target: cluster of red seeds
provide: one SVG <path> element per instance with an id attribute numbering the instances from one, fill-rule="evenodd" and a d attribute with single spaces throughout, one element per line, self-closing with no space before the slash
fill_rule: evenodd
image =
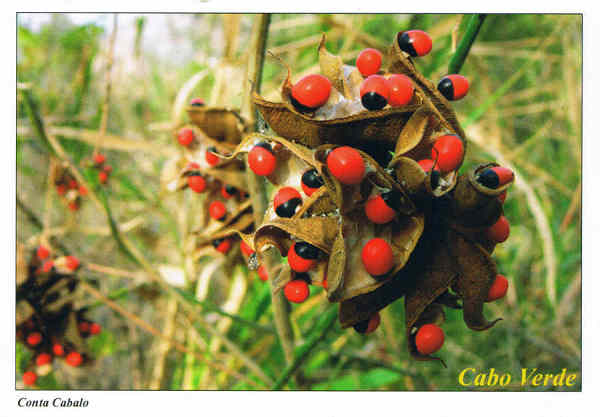
<path id="1" fill-rule="evenodd" d="M 101 153 L 96 153 L 93 157 L 93 163 L 94 168 L 98 170 L 98 180 L 102 185 L 106 184 L 112 171 L 112 166 L 106 163 L 106 156 Z"/>
<path id="2" fill-rule="evenodd" d="M 77 324 L 77 330 L 82 339 L 102 332 L 99 324 L 85 318 L 85 310 L 74 310 L 71 302 L 61 303 L 60 299 L 65 293 L 61 292 L 65 287 L 68 293 L 74 292 L 78 282 L 73 274 L 80 268 L 80 262 L 74 255 L 61 256 L 53 258 L 50 250 L 44 245 L 39 245 L 32 255 L 28 268 L 28 278 L 17 287 L 17 303 L 26 305 L 28 318 L 20 322 L 16 329 L 16 339 L 23 344 L 34 353 L 32 360 L 27 366 L 27 370 L 23 375 L 23 383 L 28 386 L 34 385 L 39 375 L 44 375 L 50 372 L 52 363 L 54 359 L 62 358 L 68 366 L 77 367 L 90 359 L 88 355 L 80 350 L 67 336 L 70 316 L 74 316 Z"/>
<path id="3" fill-rule="evenodd" d="M 81 197 L 86 196 L 87 194 L 87 188 L 83 185 L 78 183 L 74 176 L 67 170 L 65 168 L 55 179 L 55 185 L 57 194 L 63 199 L 71 211 L 78 211 L 81 205 Z"/>
<path id="4" fill-rule="evenodd" d="M 387 106 L 398 107 L 406 106 L 412 101 L 415 89 L 412 80 L 404 74 L 381 74 L 383 57 L 380 51 L 368 47 L 357 56 L 356 67 L 364 78 L 360 88 L 360 99 L 364 108 L 371 111 L 382 109 Z M 289 301 L 297 303 L 305 301 L 309 295 L 310 278 L 307 274 L 316 264 L 321 255 L 321 251 L 307 242 L 295 241 L 287 252 L 287 261 L 295 276 L 284 288 L 284 293 Z M 443 175 L 456 171 L 462 163 L 465 152 L 463 140 L 455 134 L 445 134 L 436 138 L 431 149 L 431 158 L 417 161 L 425 173 L 431 173 L 432 185 L 435 189 Z M 328 152 L 326 162 L 328 171 L 342 184 L 353 185 L 361 183 L 366 176 L 366 164 L 359 151 L 349 146 L 339 146 Z M 296 110 L 303 112 L 313 112 L 328 101 L 332 88 L 330 80 L 320 74 L 312 74 L 302 78 L 292 86 L 291 101 Z M 390 243 L 380 238 L 373 238 L 365 243 L 362 249 L 361 258 L 365 270 L 376 279 L 384 279 L 394 267 L 394 256 Z M 387 224 L 397 216 L 397 196 L 394 190 L 370 197 L 364 207 L 366 217 L 375 224 Z M 255 145 L 248 153 L 248 165 L 256 175 L 270 176 L 277 167 L 277 159 L 269 142 L 262 142 Z M 398 34 L 397 42 L 400 49 L 413 57 L 422 57 L 430 52 L 433 45 L 429 34 L 419 30 L 410 30 Z M 291 218 L 303 204 L 303 195 L 293 187 L 282 187 L 277 191 L 273 201 L 275 213 L 281 217 Z M 416 339 L 417 350 L 422 354 L 428 355 L 440 349 L 444 341 L 444 334 L 441 328 L 434 324 L 424 324 L 417 330 Z M 458 74 L 450 74 L 440 80 L 437 87 L 439 92 L 450 101 L 462 99 L 468 92 L 469 84 L 466 78 Z M 513 180 L 513 172 L 506 168 L 496 167 L 484 170 L 476 179 L 484 186 L 495 189 Z M 303 173 L 301 184 L 302 190 L 307 198 L 325 183 L 314 168 Z M 508 238 L 509 226 L 505 217 L 501 216 L 497 222 L 486 231 L 488 238 L 497 244 L 503 242 Z M 508 282 L 504 276 L 498 275 L 488 294 L 487 301 L 493 301 L 503 297 L 507 293 Z M 370 333 L 378 327 L 381 317 L 376 313 L 370 319 L 355 325 L 355 330 L 361 333 Z M 499 198 L 502 203 L 506 197 L 505 191 Z M 322 286 L 327 287 L 326 278 Z"/>

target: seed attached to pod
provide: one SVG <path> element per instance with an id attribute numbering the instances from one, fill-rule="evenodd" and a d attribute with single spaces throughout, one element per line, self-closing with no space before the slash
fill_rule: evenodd
<path id="1" fill-rule="evenodd" d="M 486 302 L 491 302 L 502 298 L 506 295 L 508 288 L 509 283 L 505 276 L 498 274 L 489 290 Z"/>
<path id="2" fill-rule="evenodd" d="M 37 332 L 33 332 L 28 335 L 26 340 L 28 345 L 32 346 L 36 346 L 40 344 L 42 340 L 42 336 L 41 333 Z"/>
<path id="3" fill-rule="evenodd" d="M 302 203 L 302 199 L 300 194 L 295 188 L 291 187 L 281 187 L 276 194 L 273 201 L 274 209 L 277 215 L 281 217 L 287 218 L 291 218 L 295 214 L 297 209 Z"/>
<path id="4" fill-rule="evenodd" d="M 214 248 L 219 252 L 225 254 L 230 250 L 232 245 L 231 240 L 227 238 L 222 238 L 224 239 L 217 239 L 212 242 Z"/>
<path id="5" fill-rule="evenodd" d="M 388 103 L 390 92 L 389 86 L 385 77 L 375 74 L 365 79 L 361 85 L 360 90 L 361 104 L 367 109 L 372 111 L 384 108 Z"/>
<path id="6" fill-rule="evenodd" d="M 213 201 L 209 206 L 209 211 L 210 217 L 214 219 L 219 221 L 223 221 L 227 215 L 227 211 L 226 207 L 224 203 L 220 201 Z"/>
<path id="7" fill-rule="evenodd" d="M 187 178 L 188 187 L 197 193 L 201 193 L 205 191 L 206 189 L 206 181 L 203 176 L 199 175 L 189 175 Z"/>
<path id="8" fill-rule="evenodd" d="M 425 159 L 417 162 L 426 173 L 431 172 L 431 188 L 434 189 L 438 186 L 440 181 L 441 175 L 438 168 L 435 164 L 433 160 L 429 159 Z"/>
<path id="9" fill-rule="evenodd" d="M 32 371 L 28 371 L 23 374 L 23 383 L 28 386 L 30 386 L 34 385 L 37 379 L 37 375 Z"/>
<path id="10" fill-rule="evenodd" d="M 91 323 L 89 328 L 89 332 L 91 335 L 95 335 L 100 333 L 102 329 L 100 325 L 97 323 Z"/>
<path id="11" fill-rule="evenodd" d="M 322 186 L 324 185 L 324 181 L 318 173 L 316 169 L 313 168 L 308 170 L 302 175 L 301 180 L 301 185 L 304 192 L 307 196 L 310 196 Z"/>
<path id="12" fill-rule="evenodd" d="M 106 171 L 102 171 L 98 173 L 98 179 L 101 184 L 106 184 L 106 183 L 108 179 L 108 173 L 104 172 Z"/>
<path id="13" fill-rule="evenodd" d="M 314 266 L 319 255 L 319 249 L 316 247 L 306 242 L 300 241 L 293 244 L 288 251 L 287 258 L 290 268 L 296 272 L 306 272 Z"/>
<path id="14" fill-rule="evenodd" d="M 342 183 L 348 185 L 352 185 L 360 183 L 364 177 L 366 169 L 364 160 L 357 150 L 348 146 L 344 146 L 333 149 L 328 155 L 326 160 L 327 166 L 332 175 Z"/>
<path id="15" fill-rule="evenodd" d="M 327 78 L 319 74 L 313 74 L 305 76 L 301 79 L 292 87 L 291 94 L 291 102 L 298 112 L 312 112 L 326 103 L 329 98 L 331 90 L 331 83 Z"/>
<path id="16" fill-rule="evenodd" d="M 78 324 L 78 328 L 81 333 L 89 333 L 90 329 L 90 323 L 86 321 L 83 321 Z"/>
<path id="17" fill-rule="evenodd" d="M 510 232 L 510 226 L 508 221 L 505 216 L 501 215 L 496 223 L 487 229 L 487 235 L 490 240 L 496 243 L 502 243 L 508 239 Z"/>
<path id="18" fill-rule="evenodd" d="M 415 342 L 418 352 L 424 355 L 429 355 L 438 351 L 443 346 L 444 340 L 444 332 L 440 327 L 434 324 L 425 324 L 418 329 L 415 339 Z"/>
<path id="19" fill-rule="evenodd" d="M 215 166 L 220 163 L 220 158 L 213 152 L 217 152 L 216 147 L 212 146 L 206 150 L 205 155 L 205 159 L 207 163 L 211 166 Z"/>
<path id="20" fill-rule="evenodd" d="M 78 190 L 80 195 L 82 196 L 86 196 L 88 193 L 87 189 L 84 185 L 80 185 Z"/>
<path id="21" fill-rule="evenodd" d="M 205 105 L 205 103 L 203 99 L 201 98 L 194 98 L 190 101 L 190 105 L 194 107 L 201 107 Z"/>
<path id="22" fill-rule="evenodd" d="M 54 344 L 52 349 L 55 356 L 62 356 L 65 354 L 64 347 L 61 345 L 57 343 L 55 344 Z"/>
<path id="23" fill-rule="evenodd" d="M 96 165 L 101 165 L 106 161 L 106 157 L 102 153 L 98 153 L 93 156 L 93 160 Z"/>
<path id="24" fill-rule="evenodd" d="M 387 274 L 392 270 L 394 264 L 392 248 L 386 241 L 380 238 L 373 238 L 366 243 L 361 252 L 361 258 L 365 268 L 369 274 L 376 278 L 385 276 Z"/>
<path id="25" fill-rule="evenodd" d="M 276 167 L 276 159 L 269 144 L 265 142 L 261 142 L 254 146 L 248 154 L 248 163 L 251 169 L 256 175 L 265 176 L 272 174 Z"/>
<path id="26" fill-rule="evenodd" d="M 67 186 L 63 184 L 58 184 L 56 187 L 57 193 L 62 196 L 63 195 L 65 195 L 67 191 Z"/>
<path id="27" fill-rule="evenodd" d="M 458 74 L 453 74 L 443 77 L 439 82 L 437 88 L 440 93 L 449 101 L 453 101 L 462 99 L 468 93 L 469 87 L 469 83 L 466 77 Z"/>
<path id="28" fill-rule="evenodd" d="M 408 76 L 401 74 L 394 74 L 387 79 L 387 83 L 389 88 L 389 94 L 388 103 L 393 107 L 397 107 L 404 106 L 411 102 L 414 92 L 414 87 L 412 81 Z"/>
<path id="29" fill-rule="evenodd" d="M 221 196 L 222 194 L 223 198 L 228 199 L 232 198 L 233 196 L 237 194 L 237 190 L 235 187 L 228 185 L 224 185 L 221 189 Z"/>
<path id="30" fill-rule="evenodd" d="M 382 61 L 382 56 L 381 52 L 376 49 L 371 48 L 367 48 L 360 52 L 356 60 L 356 66 L 361 74 L 365 77 L 375 74 L 380 70 Z"/>
<path id="31" fill-rule="evenodd" d="M 193 130 L 189 128 L 182 128 L 178 133 L 178 142 L 183 146 L 188 147 L 193 141 L 195 137 Z"/>
<path id="32" fill-rule="evenodd" d="M 70 180 L 68 184 L 68 188 L 71 189 L 76 189 L 78 188 L 78 184 L 76 180 Z"/>
<path id="33" fill-rule="evenodd" d="M 499 166 L 485 169 L 476 177 L 477 182 L 478 182 L 486 187 L 494 189 L 498 188 L 510 182 L 514 179 L 514 175 L 513 171 L 508 168 Z"/>
<path id="34" fill-rule="evenodd" d="M 379 195 L 372 196 L 367 202 L 365 206 L 365 213 L 368 219 L 374 223 L 379 224 L 384 224 L 393 220 L 396 214 L 394 207 L 397 207 L 395 201 L 398 196 L 394 192 L 390 191 L 391 192 L 386 192 Z"/>
<path id="35" fill-rule="evenodd" d="M 244 240 L 240 240 L 240 249 L 244 256 L 248 257 L 254 253 L 256 252 L 247 244 L 246 244 Z"/>
<path id="36" fill-rule="evenodd" d="M 107 164 L 108 165 L 104 165 L 103 170 L 105 172 L 108 174 L 110 174 L 112 171 L 112 166 Z"/>
<path id="37" fill-rule="evenodd" d="M 379 312 L 374 313 L 370 319 L 357 323 L 353 327 L 358 333 L 365 334 L 369 334 L 375 331 L 379 327 L 380 321 L 380 316 Z"/>
<path id="38" fill-rule="evenodd" d="M 69 365 L 73 367 L 78 367 L 83 361 L 82 355 L 80 353 L 76 352 L 71 352 L 65 357 L 65 362 Z"/>
<path id="39" fill-rule="evenodd" d="M 266 282 L 268 279 L 268 274 L 264 265 L 260 265 L 257 271 L 258 275 L 261 280 Z"/>
<path id="40" fill-rule="evenodd" d="M 38 259 L 43 260 L 47 258 L 50 254 L 50 253 L 49 249 L 42 245 L 39 245 L 37 249 L 36 254 L 38 258 Z"/>
<path id="41" fill-rule="evenodd" d="M 42 366 L 48 364 L 52 361 L 52 356 L 48 353 L 43 352 L 45 353 L 40 353 L 36 358 L 36 365 L 38 366 Z"/>
<path id="42" fill-rule="evenodd" d="M 421 30 L 411 30 L 398 33 L 397 38 L 398 44 L 401 50 L 414 57 L 427 55 L 432 50 L 432 39 L 427 33 Z"/>
<path id="43" fill-rule="evenodd" d="M 51 260 L 47 260 L 42 264 L 41 271 L 43 273 L 49 273 L 52 269 L 54 266 L 54 262 Z"/>
<path id="44" fill-rule="evenodd" d="M 457 135 L 445 135 L 436 139 L 431 152 L 432 159 L 437 162 L 436 166 L 440 169 L 441 173 L 447 173 L 458 168 L 462 162 L 464 154 L 464 146 L 462 141 Z"/>
<path id="45" fill-rule="evenodd" d="M 70 211 L 75 211 L 79 210 L 80 206 L 78 201 L 77 200 L 73 200 L 68 203 L 68 207 Z"/>
<path id="46" fill-rule="evenodd" d="M 297 303 L 301 303 L 305 301 L 308 297 L 310 292 L 309 287 L 305 280 L 297 279 L 289 282 L 285 285 L 284 290 L 284 294 L 287 299 L 291 302 Z"/>
<path id="47" fill-rule="evenodd" d="M 74 256 L 69 255 L 65 257 L 65 265 L 69 270 L 74 271 L 78 269 L 80 265 L 79 259 Z"/>

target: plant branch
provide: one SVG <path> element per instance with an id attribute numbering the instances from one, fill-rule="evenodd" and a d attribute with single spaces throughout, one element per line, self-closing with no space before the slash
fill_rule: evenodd
<path id="1" fill-rule="evenodd" d="M 457 46 L 456 51 L 449 62 L 448 69 L 448 74 L 455 74 L 459 73 L 474 42 L 487 15 L 485 14 L 474 14 L 468 21 L 466 30 L 464 35 L 461 39 Z"/>

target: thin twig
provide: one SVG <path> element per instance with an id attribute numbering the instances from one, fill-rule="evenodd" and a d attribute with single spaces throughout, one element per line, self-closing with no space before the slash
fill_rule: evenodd
<path id="1" fill-rule="evenodd" d="M 176 326 L 175 321 L 177 310 L 177 306 L 178 304 L 176 299 L 171 298 L 167 300 L 166 312 L 164 322 L 164 335 L 167 336 L 159 341 L 158 350 L 153 371 L 151 380 L 149 385 L 149 389 L 154 390 L 160 390 L 162 381 L 163 382 L 166 358 L 171 348 L 171 341 L 174 335 Z"/>
<path id="2" fill-rule="evenodd" d="M 118 25 L 118 14 L 113 14 L 113 29 L 110 37 L 107 58 L 105 78 L 105 93 L 102 108 L 102 115 L 100 125 L 100 138 L 103 138 L 106 133 L 109 113 L 110 97 L 112 86 L 112 69 L 114 57 L 114 49 Z M 96 147 L 93 152 L 96 153 L 97 149 Z"/>

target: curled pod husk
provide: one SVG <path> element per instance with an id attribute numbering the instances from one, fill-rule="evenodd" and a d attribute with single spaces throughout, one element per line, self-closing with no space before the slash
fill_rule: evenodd
<path id="1" fill-rule="evenodd" d="M 243 135 L 248 129 L 248 124 L 239 114 L 237 110 L 222 108 L 199 106 L 188 106 L 187 111 L 188 115 L 192 123 L 204 132 L 210 137 L 219 142 L 235 144 L 239 143 Z"/>

